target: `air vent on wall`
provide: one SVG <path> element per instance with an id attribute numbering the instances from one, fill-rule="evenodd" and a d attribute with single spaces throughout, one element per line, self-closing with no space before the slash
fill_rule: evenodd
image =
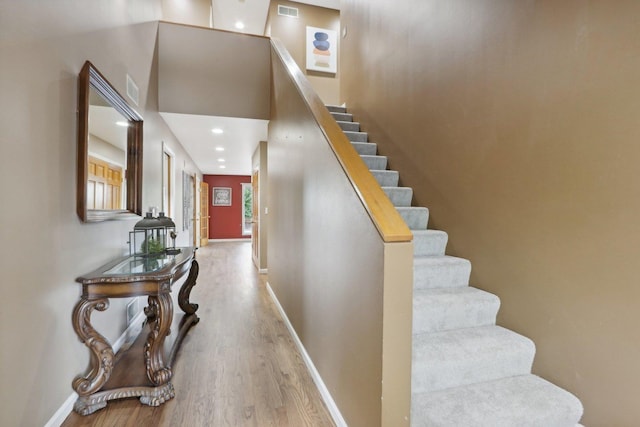
<path id="1" fill-rule="evenodd" d="M 298 10 L 297 8 L 289 7 L 281 5 L 278 5 L 278 15 L 291 17 L 298 18 Z"/>

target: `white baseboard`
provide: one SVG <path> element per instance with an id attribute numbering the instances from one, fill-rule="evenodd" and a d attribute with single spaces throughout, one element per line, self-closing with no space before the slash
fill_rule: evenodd
<path id="1" fill-rule="evenodd" d="M 59 427 L 69 415 L 73 409 L 73 406 L 78 396 L 74 391 L 65 401 L 44 426 L 45 427 Z M 137 330 L 145 319 L 144 312 L 141 310 L 128 327 L 114 343 L 112 346 L 114 354 L 118 352 L 127 341 L 128 338 L 131 338 L 131 334 Z"/>
<path id="2" fill-rule="evenodd" d="M 59 427 L 65 420 L 71 412 L 74 404 L 78 397 L 77 393 L 73 392 L 65 401 L 63 404 L 55 413 L 43 427 Z"/>
<path id="3" fill-rule="evenodd" d="M 128 327 L 114 343 L 112 346 L 115 355 L 122 347 L 126 343 L 132 344 L 141 332 L 143 328 L 142 323 L 145 319 L 144 311 L 143 313 L 142 309 L 133 319 Z M 135 329 L 139 329 L 137 333 Z M 134 333 L 135 331 L 135 335 L 131 335 Z"/>
<path id="4" fill-rule="evenodd" d="M 269 283 L 267 281 L 267 290 L 282 317 L 284 322 L 301 354 L 310 374 L 320 393 L 337 427 L 348 427 L 348 426 L 341 414 L 339 409 L 323 381 L 320 375 L 290 322 L 287 316 L 279 302 Z"/>

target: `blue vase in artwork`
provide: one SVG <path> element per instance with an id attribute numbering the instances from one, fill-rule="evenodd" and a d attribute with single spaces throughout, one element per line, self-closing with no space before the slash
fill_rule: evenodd
<path id="1" fill-rule="evenodd" d="M 331 46 L 328 40 L 329 36 L 326 32 L 317 32 L 313 35 L 315 40 L 313 42 L 314 48 L 313 52 L 315 61 L 315 65 L 319 67 L 330 67 L 330 62 L 331 52 L 330 50 Z"/>

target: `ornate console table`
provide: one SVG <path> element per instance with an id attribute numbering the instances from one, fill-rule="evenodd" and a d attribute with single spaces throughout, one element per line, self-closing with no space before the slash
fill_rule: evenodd
<path id="1" fill-rule="evenodd" d="M 73 326 L 79 338 L 90 350 L 90 364 L 88 373 L 73 380 L 72 386 L 79 396 L 73 409 L 81 415 L 88 415 L 106 406 L 108 400 L 138 396 L 143 404 L 157 406 L 174 397 L 174 390 L 171 381 L 173 364 L 181 342 L 191 326 L 200 320 L 196 314 L 199 305 L 189 302 L 190 291 L 196 283 L 199 267 L 194 255 L 197 248 L 184 248 L 176 255 L 162 255 L 151 257 L 128 256 L 116 260 L 75 280 L 82 284 L 82 294 L 73 311 Z M 109 343 L 91 324 L 92 310 L 104 311 L 109 307 L 109 298 L 124 298 L 148 295 L 148 306 L 144 309 L 149 330 L 142 352 L 147 377 L 140 381 L 131 381 L 137 384 L 128 384 L 111 388 L 105 386 L 110 378 L 115 364 L 113 349 Z M 171 293 L 172 284 L 189 271 L 188 277 L 178 293 L 178 303 L 184 314 L 178 326 L 179 331 L 167 355 L 165 348 L 165 339 L 169 335 L 173 320 L 173 303 Z"/>

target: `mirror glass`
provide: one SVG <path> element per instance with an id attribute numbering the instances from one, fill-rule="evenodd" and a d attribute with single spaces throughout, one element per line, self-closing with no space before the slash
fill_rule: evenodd
<path id="1" fill-rule="evenodd" d="M 83 221 L 89 222 L 124 218 L 141 214 L 142 129 L 142 117 L 129 106 L 124 99 L 95 68 L 91 63 L 87 62 L 80 73 L 79 80 L 78 173 L 78 214 Z"/>
<path id="2" fill-rule="evenodd" d="M 88 151 L 87 200 L 87 209 L 123 210 L 126 205 L 126 180 L 125 182 L 128 120 L 98 94 L 94 88 L 90 87 L 89 104 Z"/>

